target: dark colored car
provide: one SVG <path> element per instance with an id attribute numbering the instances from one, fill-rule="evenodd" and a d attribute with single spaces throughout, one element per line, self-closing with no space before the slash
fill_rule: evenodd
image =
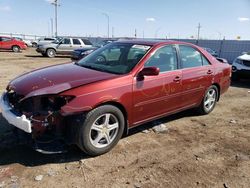
<path id="1" fill-rule="evenodd" d="M 80 48 L 73 51 L 71 55 L 71 60 L 75 61 L 75 60 L 77 61 L 88 55 L 97 49 L 99 48 L 97 47 L 88 47 L 84 48 Z"/>
<path id="2" fill-rule="evenodd" d="M 240 56 L 235 59 L 232 64 L 232 80 L 237 81 L 241 79 L 242 78 L 249 79 L 250 77 L 250 52 L 248 53 L 244 53 Z"/>
<path id="3" fill-rule="evenodd" d="M 41 141 L 50 146 L 50 141 L 45 141 L 48 137 L 52 140 L 62 138 L 69 144 L 75 144 L 86 153 L 92 156 L 99 155 L 109 151 L 116 145 L 120 138 L 132 128 L 150 121 L 191 108 L 197 108 L 201 114 L 208 114 L 213 110 L 221 95 L 228 89 L 230 84 L 231 66 L 225 63 L 221 63 L 200 47 L 187 43 L 171 41 L 141 41 L 134 40 L 115 42 L 98 49 L 76 63 L 63 64 L 40 69 L 20 76 L 10 82 L 1 98 L 2 115 L 8 122 L 31 135 L 35 143 Z"/>
<path id="4" fill-rule="evenodd" d="M 26 49 L 27 47 L 23 41 L 20 41 L 10 37 L 0 36 L 0 49 L 8 50 L 12 50 L 14 52 L 20 52 L 22 50 Z"/>
<path id="5" fill-rule="evenodd" d="M 111 43 L 117 41 L 115 40 L 103 40 L 101 41 L 92 47 L 90 47 L 80 48 L 73 51 L 71 55 L 71 58 L 73 61 L 82 59 L 84 57 L 88 55 L 97 49 Z"/>

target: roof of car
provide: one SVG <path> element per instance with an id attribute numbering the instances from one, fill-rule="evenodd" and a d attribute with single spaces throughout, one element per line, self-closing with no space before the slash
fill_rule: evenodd
<path id="1" fill-rule="evenodd" d="M 183 43 L 187 44 L 185 42 L 181 42 L 172 40 L 150 40 L 146 39 L 144 40 L 140 40 L 134 39 L 136 40 L 120 40 L 115 42 L 118 43 L 128 43 L 133 44 L 144 45 L 148 45 L 152 46 L 162 44 L 185 44 Z"/>
<path id="2" fill-rule="evenodd" d="M 0 36 L 0 37 L 11 38 L 13 37 L 5 36 Z"/>
<path id="3" fill-rule="evenodd" d="M 239 55 L 238 59 L 250 61 L 250 55 L 248 54 L 244 54 L 240 56 Z"/>

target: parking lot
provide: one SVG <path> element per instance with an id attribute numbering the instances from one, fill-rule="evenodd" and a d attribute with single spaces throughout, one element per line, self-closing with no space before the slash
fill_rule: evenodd
<path id="1" fill-rule="evenodd" d="M 19 142 L 12 130 L 0 114 L 0 187 L 99 187 L 226 187 L 249 187 L 250 183 L 250 104 L 250 80 L 242 80 L 241 82 L 233 83 L 228 92 L 222 96 L 214 111 L 210 114 L 205 116 L 198 116 L 192 109 L 139 127 L 131 131 L 130 135 L 122 139 L 112 151 L 101 156 L 90 158 L 81 153 L 77 148 L 71 147 L 67 153 L 58 155 L 44 155 L 36 152 Z M 20 53 L 0 52 L 0 92 L 4 91 L 9 81 L 20 74 L 45 66 L 69 62 L 70 58 L 66 56 L 61 56 L 54 58 L 43 57 L 33 49 L 29 49 Z M 155 124 L 166 124 L 168 129 L 163 133 L 156 133 L 150 128 Z"/>

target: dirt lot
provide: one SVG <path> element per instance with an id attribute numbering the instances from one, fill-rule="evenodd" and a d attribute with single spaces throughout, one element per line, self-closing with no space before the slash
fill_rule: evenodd
<path id="1" fill-rule="evenodd" d="M 151 187 L 231 187 L 250 187 L 250 81 L 243 81 L 232 85 L 226 94 L 222 96 L 214 111 L 208 116 L 198 116 L 192 111 L 183 112 L 157 121 L 157 122 L 167 124 L 168 132 L 157 134 L 150 129 L 155 122 L 153 122 L 133 130 L 130 135 L 122 139 L 112 151 L 99 157 L 90 158 L 81 153 L 77 148 L 72 147 L 68 153 L 57 155 L 45 155 L 38 153 L 19 143 L 6 122 L 0 114 L 0 187 Z M 16 76 L 23 73 L 37 68 L 69 61 L 68 57 L 59 57 L 52 59 L 42 57 L 30 48 L 25 52 L 16 54 L 8 52 L 0 52 L 0 92 L 4 91 L 8 82 Z M 150 130 L 143 134 L 142 130 Z"/>

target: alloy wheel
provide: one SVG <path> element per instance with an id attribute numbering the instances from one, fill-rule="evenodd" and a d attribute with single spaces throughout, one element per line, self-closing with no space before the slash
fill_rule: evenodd
<path id="1" fill-rule="evenodd" d="M 116 137 L 118 133 L 119 127 L 119 122 L 115 115 L 109 113 L 105 113 L 97 118 L 91 126 L 89 135 L 90 141 L 93 146 L 97 148 L 103 148 L 108 146 L 113 142 Z"/>
<path id="2" fill-rule="evenodd" d="M 211 88 L 207 93 L 205 97 L 204 106 L 206 110 L 206 111 L 210 111 L 214 106 L 216 102 L 217 94 L 215 89 L 213 88 Z"/>

